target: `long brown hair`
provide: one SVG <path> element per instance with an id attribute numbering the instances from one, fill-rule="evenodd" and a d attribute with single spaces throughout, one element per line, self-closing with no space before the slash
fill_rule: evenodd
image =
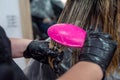
<path id="1" fill-rule="evenodd" d="M 112 38 L 118 42 L 118 46 L 117 50 L 107 71 L 108 71 L 108 73 L 112 72 L 113 71 L 117 68 L 119 63 L 120 47 L 120 0 L 68 0 L 64 9 L 58 21 L 58 23 L 71 23 L 81 27 L 87 31 L 93 30 L 94 31 L 105 32 L 111 34 Z"/>

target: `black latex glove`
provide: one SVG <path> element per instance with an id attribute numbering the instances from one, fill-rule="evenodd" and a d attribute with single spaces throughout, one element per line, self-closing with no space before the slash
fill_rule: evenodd
<path id="1" fill-rule="evenodd" d="M 56 51 L 51 50 L 49 47 L 49 42 L 45 41 L 32 41 L 28 46 L 26 50 L 24 52 L 24 57 L 27 58 L 33 58 L 38 61 L 44 63 L 48 63 L 48 57 L 55 58 L 58 56 L 58 52 Z"/>
<path id="2" fill-rule="evenodd" d="M 80 61 L 85 61 L 92 62 L 98 64 L 101 68 L 104 74 L 106 70 L 110 63 L 115 52 L 117 46 L 116 42 L 114 42 L 109 34 L 103 33 L 99 33 L 91 32 L 93 33 L 89 33 L 87 36 L 86 40 L 82 49 L 79 57 Z"/>
<path id="3" fill-rule="evenodd" d="M 59 53 L 57 57 L 55 58 L 54 59 L 52 63 L 53 63 L 53 68 L 54 72 L 58 75 L 56 76 L 59 76 L 66 72 L 66 70 L 61 67 L 61 63 L 63 59 L 64 55 L 64 52 L 60 52 L 62 53 Z"/>

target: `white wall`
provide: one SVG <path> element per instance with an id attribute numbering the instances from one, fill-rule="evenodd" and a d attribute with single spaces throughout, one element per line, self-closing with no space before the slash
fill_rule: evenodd
<path id="1" fill-rule="evenodd" d="M 0 24 L 5 30 L 8 36 L 9 37 L 22 38 L 21 24 L 20 20 L 21 22 L 20 15 L 19 4 L 19 0 L 0 0 Z M 25 60 L 24 58 L 19 58 L 21 59 L 15 59 L 16 63 L 23 69 L 25 66 L 26 65 Z"/>

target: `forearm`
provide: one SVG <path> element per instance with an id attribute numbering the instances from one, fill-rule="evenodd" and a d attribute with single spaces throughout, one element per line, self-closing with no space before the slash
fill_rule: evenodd
<path id="1" fill-rule="evenodd" d="M 23 57 L 23 53 L 27 47 L 28 45 L 32 40 L 26 39 L 12 38 L 10 38 L 11 42 L 12 53 L 12 57 L 15 58 Z"/>
<path id="2" fill-rule="evenodd" d="M 103 76 L 101 68 L 96 64 L 89 62 L 81 61 L 83 62 L 80 62 L 73 66 L 71 69 L 58 79 L 59 80 L 101 80 Z"/>

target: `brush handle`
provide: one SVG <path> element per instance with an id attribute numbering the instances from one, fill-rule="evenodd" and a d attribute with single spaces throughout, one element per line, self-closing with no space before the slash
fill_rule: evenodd
<path id="1" fill-rule="evenodd" d="M 53 40 L 61 45 L 69 47 L 80 48 L 84 45 L 84 43 L 86 35 L 86 31 L 79 27 L 75 25 L 71 24 L 63 23 L 58 23 L 60 24 L 55 24 L 50 27 L 49 26 L 48 33 L 49 37 Z"/>

